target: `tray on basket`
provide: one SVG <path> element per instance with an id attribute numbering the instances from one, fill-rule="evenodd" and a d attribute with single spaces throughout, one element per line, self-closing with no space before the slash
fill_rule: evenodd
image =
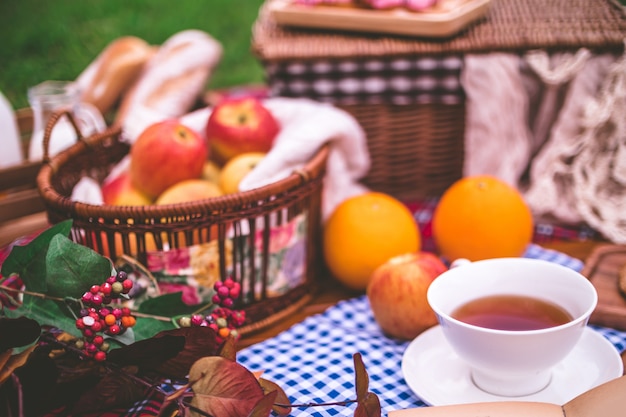
<path id="1" fill-rule="evenodd" d="M 290 0 L 274 0 L 269 3 L 269 10 L 276 22 L 283 25 L 365 32 L 372 32 L 433 37 L 448 37 L 455 34 L 487 13 L 491 0 L 441 0 L 435 5 L 423 11 L 415 12 L 400 8 L 385 10 L 376 10 L 363 8 L 297 4 Z"/>
<path id="2" fill-rule="evenodd" d="M 68 219 L 74 220 L 70 238 L 114 260 L 121 255 L 131 256 L 148 267 L 155 266 L 161 271 L 177 265 L 185 257 L 188 266 L 195 266 L 194 285 L 207 289 L 216 281 L 231 277 L 242 284 L 241 308 L 246 312 L 247 320 L 239 333 L 251 332 L 268 326 L 306 303 L 314 290 L 318 264 L 321 189 L 326 166 L 327 148 L 323 147 L 301 170 L 280 181 L 252 190 L 199 201 L 169 205 L 119 206 L 87 204 L 71 200 L 72 190 L 81 178 L 88 176 L 101 183 L 110 171 L 129 151 L 129 145 L 122 140 L 120 128 L 115 126 L 87 138 L 80 137 L 75 145 L 51 158 L 44 154 L 44 162 L 37 178 L 37 185 L 43 199 L 49 221 L 53 224 Z M 46 129 L 44 147 L 56 117 L 65 114 L 54 115 Z"/>

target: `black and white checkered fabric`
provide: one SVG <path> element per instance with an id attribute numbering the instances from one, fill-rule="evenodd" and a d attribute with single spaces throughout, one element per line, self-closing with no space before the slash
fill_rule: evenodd
<path id="1" fill-rule="evenodd" d="M 432 57 L 428 56 L 352 59 L 348 58 L 304 61 L 282 61 L 268 62 L 265 67 L 267 80 L 273 96 L 290 97 L 303 97 L 340 105 L 357 104 L 423 104 L 427 103 L 456 104 L 464 102 L 464 94 L 460 79 L 463 61 L 462 54 Z"/>

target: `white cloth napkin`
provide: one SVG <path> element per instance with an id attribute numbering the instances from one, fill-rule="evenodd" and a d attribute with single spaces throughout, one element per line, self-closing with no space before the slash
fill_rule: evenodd
<path id="1" fill-rule="evenodd" d="M 357 121 L 345 111 L 331 105 L 319 103 L 308 99 L 272 98 L 265 101 L 265 105 L 279 121 L 281 128 L 272 149 L 250 174 L 244 178 L 240 184 L 240 190 L 245 191 L 272 183 L 288 176 L 295 170 L 304 166 L 326 142 L 330 146 L 323 192 L 322 215 L 324 220 L 329 216 L 337 205 L 347 198 L 365 192 L 366 188 L 358 182 L 370 169 L 370 158 L 365 133 Z"/>
<path id="2" fill-rule="evenodd" d="M 240 191 L 246 191 L 273 183 L 290 175 L 293 171 L 303 167 L 325 143 L 329 143 L 329 154 L 323 192 L 322 215 L 323 221 L 333 212 L 334 208 L 346 198 L 363 193 L 368 189 L 358 182 L 370 169 L 370 157 L 364 131 L 355 118 L 345 111 L 329 104 L 324 104 L 308 99 L 280 98 L 265 99 L 263 103 L 279 122 L 281 129 L 276 138 L 272 149 L 260 163 L 240 182 Z M 182 122 L 204 136 L 204 129 L 211 111 L 209 107 L 188 114 L 180 118 Z"/>

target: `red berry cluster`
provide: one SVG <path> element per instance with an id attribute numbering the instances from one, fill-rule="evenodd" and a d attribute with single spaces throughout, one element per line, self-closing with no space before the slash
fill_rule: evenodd
<path id="1" fill-rule="evenodd" d="M 109 345 L 105 340 L 104 335 L 113 336 L 121 334 L 129 328 L 135 326 L 136 320 L 128 307 L 108 306 L 112 301 L 123 297 L 133 288 L 133 283 L 124 271 L 120 271 L 110 277 L 101 285 L 93 285 L 88 292 L 84 293 L 81 299 L 83 306 L 76 321 L 76 328 L 80 330 L 83 335 L 83 339 L 77 342 L 77 346 L 88 356 L 98 361 L 106 360 L 106 355 Z"/>
<path id="2" fill-rule="evenodd" d="M 223 282 L 219 281 L 215 282 L 214 287 L 215 293 L 212 298 L 213 303 L 222 307 L 230 309 L 234 306 L 235 302 L 239 297 L 241 292 L 241 287 L 239 282 L 235 282 L 232 278 L 228 277 Z"/>
<path id="3" fill-rule="evenodd" d="M 214 284 L 215 293 L 212 299 L 213 303 L 217 305 L 208 315 L 197 314 L 180 318 L 177 323 L 182 327 L 200 327 L 204 326 L 209 327 L 216 331 L 217 335 L 217 342 L 222 343 L 226 338 L 230 336 L 238 338 L 239 334 L 236 329 L 244 324 L 246 318 L 245 311 L 232 309 L 240 295 L 241 285 L 230 278 L 228 278 L 223 281 L 219 281 Z"/>

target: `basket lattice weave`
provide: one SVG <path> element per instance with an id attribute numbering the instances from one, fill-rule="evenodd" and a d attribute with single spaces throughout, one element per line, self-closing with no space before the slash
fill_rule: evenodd
<path id="1" fill-rule="evenodd" d="M 598 51 L 622 51 L 626 35 L 626 12 L 610 0 L 493 0 L 485 17 L 472 24 L 456 36 L 446 39 L 433 39 L 402 36 L 360 33 L 280 26 L 272 18 L 267 7 L 263 7 L 253 28 L 253 50 L 261 63 L 267 67 L 277 64 L 301 63 L 310 66 L 314 63 L 352 61 L 376 59 L 389 60 L 401 57 L 458 56 L 498 51 L 522 53 L 532 49 L 563 50 L 585 47 Z M 465 105 L 462 98 L 460 103 L 445 103 L 425 102 L 400 105 L 386 102 L 375 104 L 365 102 L 353 104 L 334 103 L 356 117 L 365 130 L 372 159 L 372 168 L 363 181 L 370 188 L 389 193 L 405 201 L 409 201 L 438 196 L 463 174 L 465 119 Z M 285 81 L 268 75 L 270 85 Z"/>
<path id="2" fill-rule="evenodd" d="M 319 269 L 320 209 L 322 182 L 326 167 L 327 149 L 323 148 L 299 171 L 282 180 L 257 189 L 194 202 L 168 205 L 126 206 L 94 205 L 73 201 L 70 197 L 75 186 L 81 178 L 88 176 L 101 183 L 111 170 L 129 151 L 129 145 L 121 140 L 121 130 L 114 126 L 84 139 L 69 112 L 54 115 L 46 129 L 43 142 L 46 150 L 52 128 L 60 116 L 68 115 L 80 137 L 76 144 L 51 158 L 45 151 L 43 165 L 37 177 L 37 185 L 45 205 L 49 221 L 53 224 L 69 219 L 73 220 L 71 239 L 113 259 L 121 255 L 131 256 L 144 263 L 149 241 L 153 243 L 157 250 L 180 248 L 218 240 L 220 278 L 225 279 L 227 272 L 225 257 L 227 242 L 240 242 L 246 240 L 251 253 L 246 253 L 234 244 L 232 248 L 232 262 L 236 267 L 230 276 L 237 281 L 247 277 L 260 277 L 260 281 L 248 283 L 247 287 L 252 289 L 253 297 L 244 303 L 247 319 L 241 334 L 261 329 L 290 314 L 308 301 L 315 289 L 315 278 Z M 281 225 L 302 214 L 306 214 L 305 280 L 282 295 L 267 295 L 270 228 L 262 225 Z M 253 235 L 261 233 L 261 247 L 253 241 Z M 253 259 L 261 259 L 260 264 Z"/>
<path id="3" fill-rule="evenodd" d="M 290 60 L 322 58 L 368 57 L 377 56 L 384 57 L 421 54 L 484 53 L 496 51 L 527 51 L 531 49 L 563 50 L 584 47 L 595 50 L 605 50 L 621 51 L 626 33 L 626 10 L 617 4 L 617 0 L 493 0 L 486 16 L 457 35 L 448 39 L 434 39 L 362 34 L 334 31 L 281 27 L 272 20 L 266 10 L 262 10 L 254 28 L 254 51 L 264 60 Z"/>

